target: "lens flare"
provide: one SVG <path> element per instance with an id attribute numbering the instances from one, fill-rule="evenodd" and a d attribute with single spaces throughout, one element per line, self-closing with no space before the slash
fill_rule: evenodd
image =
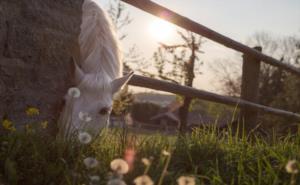
<path id="1" fill-rule="evenodd" d="M 169 40 L 173 37 L 175 32 L 175 28 L 172 24 L 160 19 L 156 19 L 156 20 L 152 22 L 149 26 L 149 31 L 152 37 L 159 42 L 164 42 Z"/>

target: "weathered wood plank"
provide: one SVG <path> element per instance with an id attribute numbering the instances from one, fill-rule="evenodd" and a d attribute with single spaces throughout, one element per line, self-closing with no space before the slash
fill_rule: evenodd
<path id="1" fill-rule="evenodd" d="M 254 58 L 250 56 L 245 54 L 243 57 L 242 77 L 241 92 L 241 99 L 249 101 L 254 103 L 258 103 L 259 85 L 260 64 L 260 60 Z M 240 114 L 240 121 L 244 124 L 246 129 L 249 130 L 254 129 L 257 123 L 258 110 L 251 108 L 242 108 Z M 263 48 L 259 47 L 258 47 L 253 48 L 261 52 Z"/>
<path id="2" fill-rule="evenodd" d="M 290 72 L 300 76 L 300 69 L 290 65 L 283 63 L 278 60 L 264 54 L 258 51 L 236 41 L 225 36 L 206 27 L 196 22 L 178 14 L 177 13 L 166 8 L 149 0 L 121 0 L 127 3 L 138 8 L 151 14 L 159 17 L 177 25 L 183 28 L 191 31 L 223 45 L 227 47 L 243 53 L 253 57 L 268 64 L 282 68 Z"/>
<path id="3" fill-rule="evenodd" d="M 224 96 L 197 89 L 191 88 L 192 87 L 183 86 L 168 82 L 141 76 L 139 75 L 134 75 L 129 82 L 129 85 L 137 86 L 142 87 L 149 88 L 162 91 L 183 95 L 189 97 L 198 98 L 219 103 L 235 106 L 242 108 L 252 108 L 263 113 L 266 113 L 280 116 L 294 119 L 300 121 L 300 115 L 296 113 L 269 107 L 263 105 L 257 104 L 244 100 L 236 98 Z"/>

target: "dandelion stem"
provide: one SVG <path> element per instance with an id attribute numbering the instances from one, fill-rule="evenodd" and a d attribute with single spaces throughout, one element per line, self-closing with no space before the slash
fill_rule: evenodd
<path id="1" fill-rule="evenodd" d="M 296 185 L 296 174 L 292 173 L 294 174 L 291 174 L 291 178 L 290 185 Z"/>
<path id="2" fill-rule="evenodd" d="M 149 166 L 148 164 L 145 169 L 143 174 L 146 175 L 148 174 L 151 164 L 150 162 Z"/>
<path id="3" fill-rule="evenodd" d="M 162 185 L 163 180 L 167 172 L 168 167 L 171 159 L 171 154 L 167 156 L 165 165 L 163 169 L 162 173 L 160 177 L 157 185 Z"/>

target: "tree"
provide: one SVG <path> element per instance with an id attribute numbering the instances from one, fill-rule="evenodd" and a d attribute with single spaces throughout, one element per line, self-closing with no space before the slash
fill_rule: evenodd
<path id="1" fill-rule="evenodd" d="M 109 6 L 108 13 L 110 16 L 114 25 L 115 25 L 115 29 L 119 31 L 119 39 L 122 40 L 126 38 L 127 36 L 127 34 L 125 33 L 121 33 L 122 30 L 133 21 L 131 19 L 129 14 L 126 10 L 124 4 L 118 0 L 111 0 Z"/>
<path id="2" fill-rule="evenodd" d="M 295 112 L 299 112 L 300 108 L 300 79 L 297 77 L 279 68 L 263 63 L 261 63 L 260 79 L 259 83 L 259 103 L 262 104 Z M 294 36 L 278 38 L 264 32 L 254 34 L 251 38 L 248 39 L 248 45 L 255 46 L 262 46 L 264 53 L 275 58 L 279 58 L 281 62 L 300 67 L 299 55 L 300 43 L 300 38 Z M 227 65 L 235 68 L 223 68 L 219 67 L 215 69 L 220 76 L 221 76 L 220 81 L 223 86 L 223 89 L 226 94 L 232 96 L 240 96 L 241 76 L 240 72 L 242 71 L 240 67 L 236 67 L 237 65 L 228 64 L 227 60 Z M 263 120 L 266 122 L 280 122 L 277 120 L 284 121 L 281 119 L 273 119 L 271 120 Z M 289 120 L 285 120 L 284 122 L 291 121 Z"/>
<path id="3" fill-rule="evenodd" d="M 151 75 L 151 77 L 155 77 L 175 83 L 191 87 L 193 86 L 193 82 L 196 74 L 200 74 L 199 66 L 203 63 L 200 62 L 199 54 L 203 52 L 200 49 L 203 43 L 203 38 L 189 31 L 183 32 L 177 32 L 180 37 L 182 42 L 178 44 L 168 45 L 164 43 L 159 43 L 160 45 L 157 50 L 154 54 L 155 66 L 157 74 L 155 74 L 143 71 L 142 72 L 147 75 Z M 183 104 L 179 111 L 179 115 L 181 123 L 179 129 L 182 133 L 186 129 L 188 113 L 192 98 L 188 97 L 183 97 Z"/>
<path id="4" fill-rule="evenodd" d="M 130 24 L 133 20 L 130 16 L 129 12 L 126 9 L 125 5 L 119 0 L 110 0 L 110 2 L 108 12 L 116 29 L 118 32 L 119 36 L 119 40 L 125 40 L 127 37 L 127 33 L 124 33 L 124 28 Z M 145 60 L 144 59 L 140 54 L 137 48 L 134 44 L 133 46 L 129 47 L 127 51 L 125 51 L 124 55 L 123 64 L 123 68 L 125 72 L 133 71 L 132 70 L 132 66 L 131 68 L 130 64 L 137 63 L 141 63 Z"/>
<path id="5" fill-rule="evenodd" d="M 150 119 L 154 116 L 158 114 L 162 107 L 154 103 L 148 102 L 137 102 L 139 103 L 135 103 L 132 107 L 132 112 L 131 110 L 132 117 L 136 120 L 140 122 L 147 123 L 148 123 Z"/>
<path id="6" fill-rule="evenodd" d="M 117 116 L 124 115 L 127 113 L 129 113 L 132 107 L 134 100 L 133 94 L 132 93 L 128 91 L 128 86 L 125 86 L 116 96 L 113 105 L 113 110 L 112 114 Z"/>
<path id="7" fill-rule="evenodd" d="M 109 5 L 109 9 L 108 12 L 110 16 L 115 27 L 118 31 L 119 36 L 119 40 L 123 40 L 126 39 L 127 35 L 126 33 L 122 32 L 124 28 L 132 22 L 132 18 L 131 20 L 129 13 L 126 10 L 124 4 L 118 0 L 111 0 Z M 128 88 L 127 84 L 117 95 L 114 102 L 113 107 L 113 114 L 116 115 L 123 115 L 128 112 L 132 105 L 134 100 L 133 95 L 128 89 Z M 130 50 L 125 54 L 123 64 L 123 70 L 127 72 L 131 71 L 131 69 L 128 63 L 133 60 L 137 59 L 139 55 L 137 54 L 135 46 L 132 47 L 128 49 Z"/>

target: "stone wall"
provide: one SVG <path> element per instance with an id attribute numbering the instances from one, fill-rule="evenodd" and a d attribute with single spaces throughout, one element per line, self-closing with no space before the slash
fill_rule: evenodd
<path id="1" fill-rule="evenodd" d="M 72 51 L 77 45 L 77 39 L 80 29 L 82 0 L 0 0 L 0 119 L 6 116 L 15 123 L 17 127 L 21 127 L 32 120 L 25 113 L 26 108 L 30 106 L 36 107 L 40 109 L 40 115 L 34 119 L 49 121 L 49 126 L 54 128 L 60 111 L 59 106 L 65 93 L 72 83 L 72 67 L 71 56 L 73 55 Z"/>

